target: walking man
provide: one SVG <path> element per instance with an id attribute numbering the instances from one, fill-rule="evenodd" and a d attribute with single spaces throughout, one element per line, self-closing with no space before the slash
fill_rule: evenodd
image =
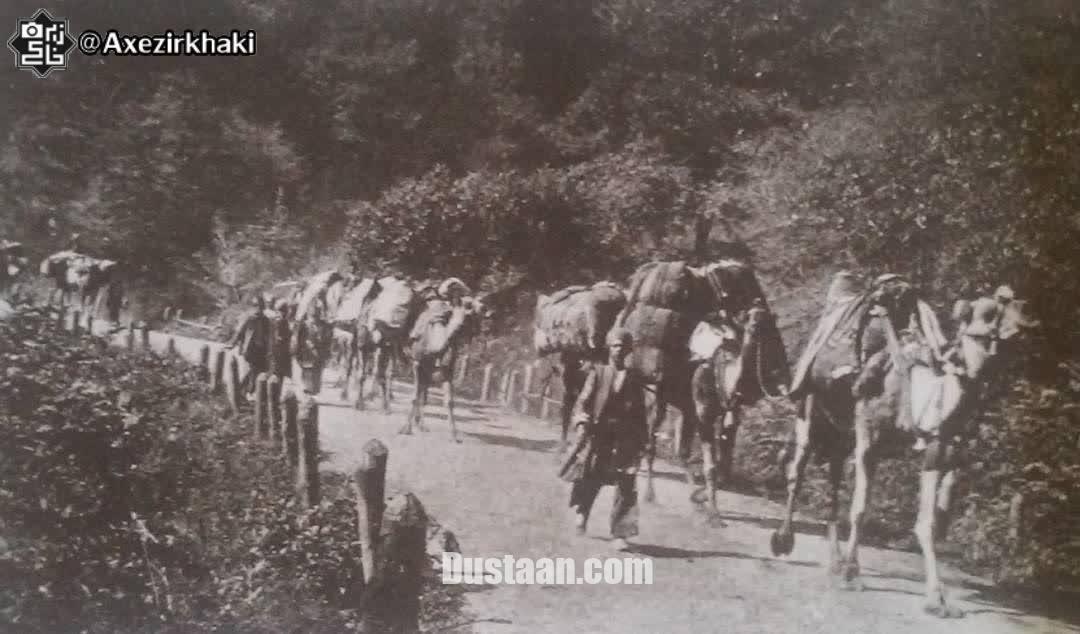
<path id="1" fill-rule="evenodd" d="M 290 347 L 291 329 L 288 313 L 290 309 L 286 301 L 281 299 L 273 300 L 270 315 L 270 344 L 268 354 L 269 373 L 278 377 L 281 381 L 290 376 L 292 372 Z"/>
<path id="2" fill-rule="evenodd" d="M 610 519 L 610 530 L 616 550 L 629 550 L 627 539 L 638 535 L 638 514 L 636 480 L 637 469 L 646 447 L 648 434 L 643 382 L 636 371 L 626 366 L 626 360 L 632 346 L 632 337 L 629 331 L 621 327 L 615 327 L 607 334 L 608 359 L 606 364 L 596 364 L 589 371 L 573 411 L 573 420 L 578 437 L 577 449 L 570 459 L 575 462 L 566 477 L 573 482 L 569 504 L 576 511 L 576 529 L 579 534 L 584 534 L 591 509 L 602 485 L 616 486 L 615 498 Z"/>
<path id="3" fill-rule="evenodd" d="M 297 323 L 292 334 L 291 351 L 296 367 L 293 378 L 294 382 L 299 382 L 304 392 L 313 395 L 318 394 L 321 390 L 322 373 L 330 354 L 332 343 L 332 332 L 329 323 L 324 320 L 321 306 L 317 303 L 311 306 L 301 321 Z"/>
<path id="4" fill-rule="evenodd" d="M 265 312 L 265 300 L 261 295 L 257 295 L 253 300 L 254 310 L 247 316 L 238 330 L 230 346 L 232 348 L 239 346 L 241 355 L 248 364 L 248 368 L 241 383 L 243 394 L 250 394 L 254 391 L 256 375 L 268 371 L 268 354 L 270 346 L 270 321 Z"/>

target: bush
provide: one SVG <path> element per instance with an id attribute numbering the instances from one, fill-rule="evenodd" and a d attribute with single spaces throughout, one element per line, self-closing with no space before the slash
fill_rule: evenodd
<path id="1" fill-rule="evenodd" d="M 229 419 L 222 399 L 210 398 L 195 370 L 181 362 L 107 347 L 104 343 L 56 332 L 47 314 L 28 309 L 0 323 L 0 354 L 5 370 L 0 379 L 0 424 L 5 430 L 0 455 L 0 628 L 31 632 L 227 631 L 231 632 L 336 631 L 358 627 L 358 552 L 353 505 L 332 486 L 326 487 L 326 501 L 316 509 L 303 509 L 294 497 L 290 475 L 277 454 L 250 440 L 250 418 Z"/>

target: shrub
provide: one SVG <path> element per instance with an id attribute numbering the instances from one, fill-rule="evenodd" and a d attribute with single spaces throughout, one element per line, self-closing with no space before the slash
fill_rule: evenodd
<path id="1" fill-rule="evenodd" d="M 223 399 L 210 398 L 195 370 L 181 362 L 107 347 L 105 343 L 56 332 L 48 315 L 30 308 L 0 323 L 0 424 L 5 430 L 0 451 L 0 627 L 29 632 L 227 631 L 231 632 L 336 631 L 358 627 L 358 557 L 353 506 L 338 487 L 327 486 L 322 506 L 305 510 L 294 497 L 290 475 L 278 456 L 250 438 L 250 418 L 228 418 Z"/>

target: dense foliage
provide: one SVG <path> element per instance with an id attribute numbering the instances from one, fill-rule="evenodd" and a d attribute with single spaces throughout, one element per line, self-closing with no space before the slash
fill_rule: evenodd
<path id="1" fill-rule="evenodd" d="M 840 268 L 908 273 L 943 314 L 955 299 L 1007 282 L 1032 303 L 1045 328 L 1023 351 L 1021 391 L 987 412 L 979 448 L 998 456 L 991 471 L 974 470 L 978 484 L 962 537 L 982 536 L 969 554 L 976 561 L 999 556 L 1003 501 L 1019 488 L 1049 486 L 1048 501 L 1075 483 L 1073 441 L 1043 444 L 1033 438 L 1060 437 L 1077 401 L 1060 368 L 1080 356 L 1080 262 L 1074 252 L 1080 237 L 1080 157 L 1075 149 L 1080 129 L 1080 9 L 1070 0 L 870 0 L 774 0 L 400 1 L 305 3 L 202 0 L 141 2 L 138 9 L 57 0 L 49 9 L 78 29 L 156 32 L 183 27 L 258 30 L 258 55 L 241 59 L 79 57 L 45 82 L 5 65 L 11 105 L 1 119 L 0 235 L 28 241 L 37 256 L 57 247 L 67 232 L 81 230 L 90 251 L 122 260 L 143 291 L 133 305 L 148 312 L 163 305 L 188 306 L 188 314 L 234 303 L 247 290 L 334 264 L 371 268 L 395 263 L 417 275 L 458 274 L 485 290 L 512 287 L 521 296 L 588 279 L 623 278 L 647 257 L 706 257 L 719 240 L 744 240 L 751 248 L 793 357 L 815 322 L 829 274 Z M 1076 578 L 1080 561 L 1047 533 L 1034 532 L 1027 558 L 1058 563 L 1017 566 L 1035 577 Z M 910 479 L 889 473 L 882 494 L 903 518 L 910 510 Z M 1045 527 L 1070 518 L 1067 506 L 1038 502 Z M 0 22 L 11 24 L 33 9 L 4 5 Z M 528 340 L 513 322 L 501 351 Z M 1046 409 L 1040 400 L 1045 389 L 1059 394 L 1059 405 Z M 528 306 L 526 296 L 506 304 Z"/>
<path id="2" fill-rule="evenodd" d="M 0 323 L 0 353 L 5 371 L 0 380 L 0 421 L 5 431 L 0 454 L 0 629 L 25 632 L 227 631 L 231 632 L 334 631 L 357 628 L 361 622 L 359 551 L 355 535 L 355 508 L 350 498 L 337 496 L 341 483 L 328 485 L 327 502 L 304 510 L 294 498 L 292 480 L 277 451 L 250 440 L 249 417 L 228 419 L 223 399 L 210 399 L 195 371 L 174 361 L 117 350 L 56 332 L 42 315 L 28 311 Z"/>

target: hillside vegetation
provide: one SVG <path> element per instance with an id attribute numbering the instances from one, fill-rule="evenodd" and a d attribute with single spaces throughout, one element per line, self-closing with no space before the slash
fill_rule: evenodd
<path id="1" fill-rule="evenodd" d="M 1062 522 L 1077 522 L 1076 384 L 1062 368 L 1080 357 L 1080 260 L 1075 256 L 1080 202 L 1080 7 L 1068 0 L 879 0 L 684 0 L 510 0 L 375 0 L 322 3 L 149 0 L 134 11 L 110 3 L 56 2 L 49 9 L 79 30 L 257 29 L 258 55 L 235 59 L 74 57 L 70 68 L 43 81 L 6 66 L 11 106 L 0 122 L 6 142 L 0 156 L 0 235 L 26 240 L 42 256 L 71 231 L 81 231 L 90 251 L 126 263 L 141 306 L 184 305 L 196 314 L 230 306 L 247 290 L 330 265 L 376 268 L 393 262 L 418 275 L 456 274 L 484 290 L 515 289 L 507 304 L 528 307 L 534 292 L 601 278 L 623 279 L 650 257 L 705 259 L 724 241 L 742 240 L 750 247 L 793 357 L 816 319 L 829 274 L 839 269 L 907 274 L 944 315 L 954 300 L 1007 282 L 1032 303 L 1045 327 L 1018 363 L 1024 380 L 999 387 L 1009 406 L 993 402 L 982 422 L 970 495 L 954 529 L 972 544 L 971 561 L 999 562 L 1006 575 L 1058 585 L 1076 582 L 1080 557 Z M 1039 491 L 1028 542 L 1015 546 L 995 526 L 1016 490 Z M 880 488 L 886 499 L 901 499 L 911 480 Z M 6 5 L 0 12 L 8 24 L 32 11 Z M 522 323 L 508 319 L 496 333 L 521 329 Z"/>

